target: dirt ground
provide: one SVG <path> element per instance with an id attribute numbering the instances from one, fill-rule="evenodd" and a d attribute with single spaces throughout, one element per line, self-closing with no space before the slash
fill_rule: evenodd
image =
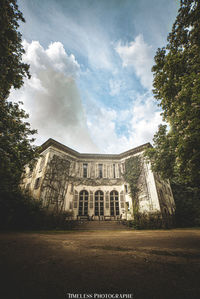
<path id="1" fill-rule="evenodd" d="M 0 270 L 1 278 L 0 299 L 29 299 L 69 298 L 68 293 L 79 293 L 79 299 L 83 299 L 92 294 L 133 294 L 132 299 L 148 298 L 163 299 L 168 298 L 173 299 L 186 298 L 191 299 L 200 297 L 200 230 L 191 230 L 133 231 L 110 231 L 50 233 L 0 233 Z"/>

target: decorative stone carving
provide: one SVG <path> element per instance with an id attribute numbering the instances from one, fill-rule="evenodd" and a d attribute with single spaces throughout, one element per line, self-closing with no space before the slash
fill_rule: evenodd
<path id="1" fill-rule="evenodd" d="M 107 186 L 118 185 L 118 186 L 123 184 L 123 179 L 110 179 L 98 178 L 94 179 L 88 178 L 82 178 L 70 177 L 69 180 L 74 183 L 74 186 L 82 185 L 89 186 Z"/>

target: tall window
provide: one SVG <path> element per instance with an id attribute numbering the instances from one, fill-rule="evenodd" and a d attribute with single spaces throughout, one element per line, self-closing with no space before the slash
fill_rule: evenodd
<path id="1" fill-rule="evenodd" d="M 87 173 L 88 165 L 89 164 L 85 163 L 83 165 L 83 177 L 86 178 L 87 178 Z"/>
<path id="2" fill-rule="evenodd" d="M 89 200 L 90 206 L 89 204 L 90 209 L 93 209 L 93 193 L 94 192 L 90 191 L 90 202 Z"/>
<path id="3" fill-rule="evenodd" d="M 95 192 L 95 216 L 103 216 L 104 214 L 104 193 L 100 190 L 99 190 Z"/>
<path id="4" fill-rule="evenodd" d="M 79 216 L 87 216 L 88 214 L 88 198 L 89 196 L 87 191 L 86 190 L 82 190 L 79 195 Z"/>
<path id="5" fill-rule="evenodd" d="M 117 178 L 116 177 L 115 164 L 114 165 L 113 163 L 113 178 Z"/>
<path id="6" fill-rule="evenodd" d="M 103 164 L 99 164 L 98 166 L 99 174 L 99 178 L 102 178 L 103 176 Z"/>
<path id="7" fill-rule="evenodd" d="M 110 192 L 110 215 L 113 216 L 119 216 L 119 195 L 117 191 L 114 190 Z"/>

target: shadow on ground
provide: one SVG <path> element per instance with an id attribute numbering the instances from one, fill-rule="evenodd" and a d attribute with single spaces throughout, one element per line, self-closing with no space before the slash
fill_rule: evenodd
<path id="1" fill-rule="evenodd" d="M 103 293 L 132 293 L 134 299 L 153 298 L 157 299 L 180 298 L 200 298 L 200 230 L 173 230 L 169 231 L 110 231 L 59 233 L 0 233 L 0 263 L 1 285 L 0 298 L 7 299 L 35 299 L 67 298 L 67 293 L 80 293 L 84 294 Z"/>

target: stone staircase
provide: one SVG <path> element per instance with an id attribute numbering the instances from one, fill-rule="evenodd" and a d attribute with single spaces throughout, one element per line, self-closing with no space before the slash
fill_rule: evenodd
<path id="1" fill-rule="evenodd" d="M 123 224 L 122 223 L 122 222 L 116 220 L 108 221 L 109 220 L 100 221 L 96 220 L 98 221 L 77 221 L 76 225 L 71 229 L 76 230 L 113 230 L 129 230 L 129 228 Z"/>

